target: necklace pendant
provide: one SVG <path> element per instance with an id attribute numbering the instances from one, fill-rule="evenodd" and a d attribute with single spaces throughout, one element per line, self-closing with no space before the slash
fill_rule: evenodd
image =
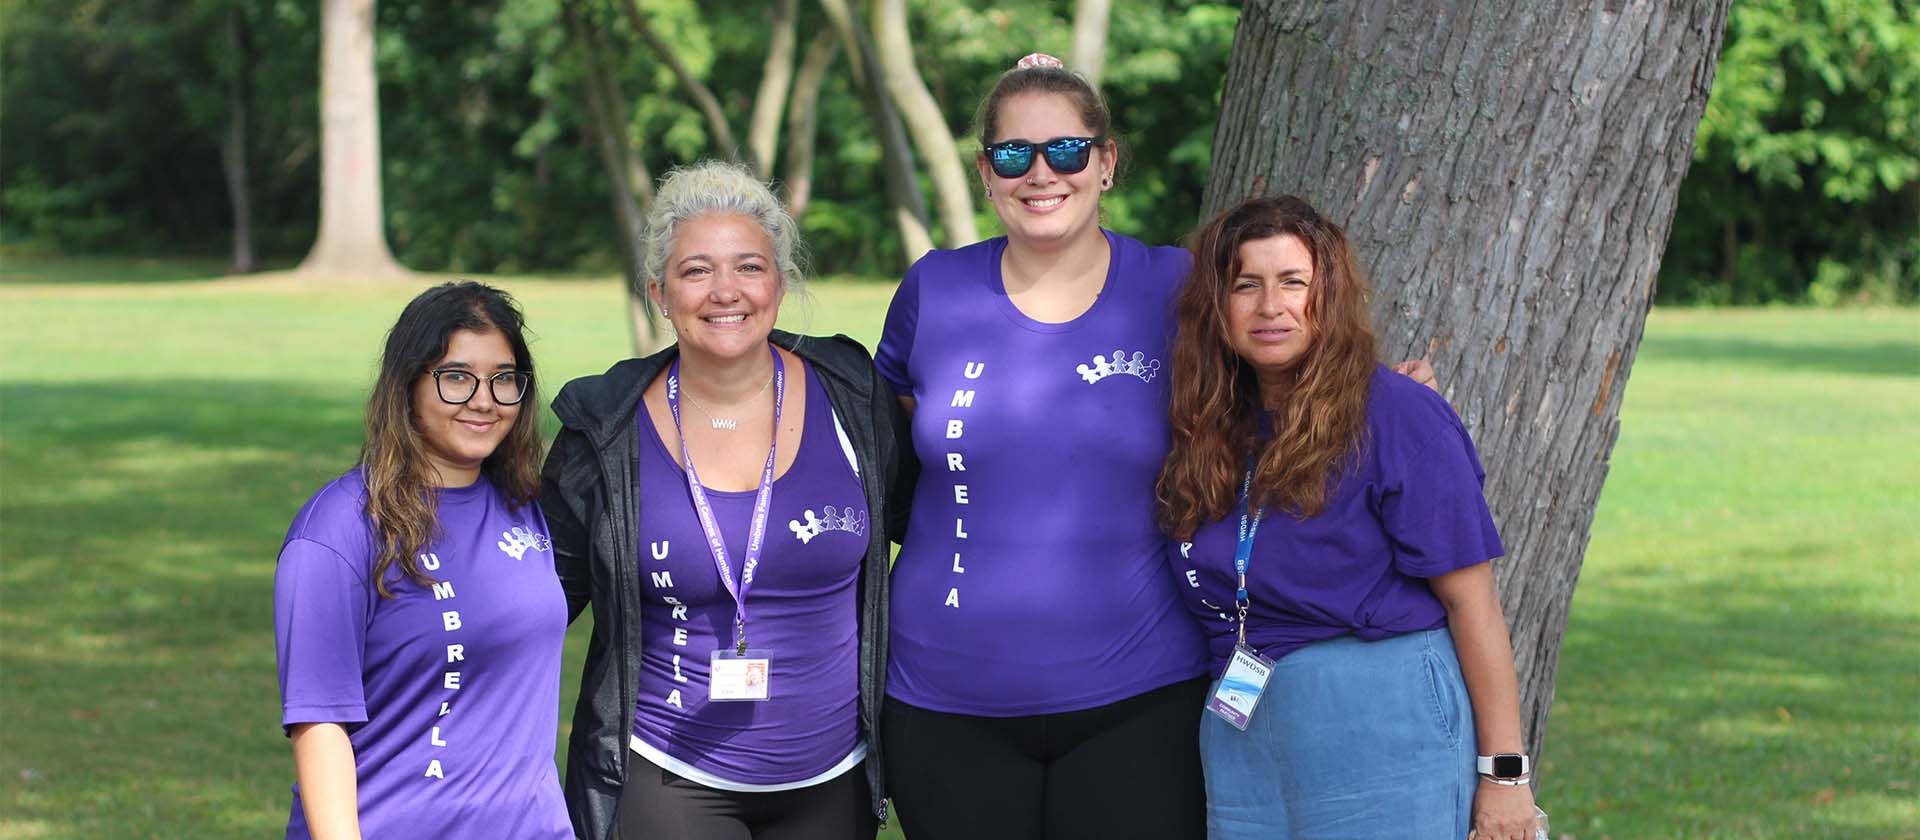
<path id="1" fill-rule="evenodd" d="M 717 430 L 734 431 L 737 429 L 737 421 L 730 418 L 709 417 L 712 428 Z"/>

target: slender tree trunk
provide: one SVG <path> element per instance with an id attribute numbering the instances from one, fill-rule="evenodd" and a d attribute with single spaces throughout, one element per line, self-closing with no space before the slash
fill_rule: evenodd
<path id="1" fill-rule="evenodd" d="M 787 104 L 789 87 L 793 79 L 797 32 L 798 0 L 777 0 L 768 51 L 755 101 L 748 132 L 749 157 L 757 175 L 764 181 L 773 177 L 782 109 Z"/>
<path id="2" fill-rule="evenodd" d="M 920 192 L 912 147 L 882 80 L 876 78 L 879 72 L 873 43 L 864 26 L 845 0 L 819 0 L 845 47 L 849 65 L 883 152 L 883 171 L 886 193 L 900 234 L 906 262 L 910 264 L 932 248 L 928 219 L 923 196 Z"/>
<path id="3" fill-rule="evenodd" d="M 651 178 L 630 139 L 626 102 L 610 70 L 609 53 L 599 28 L 591 26 L 577 0 L 562 0 L 561 9 L 570 45 L 582 68 L 581 85 L 590 131 L 601 159 L 617 233 L 627 300 L 631 341 L 635 356 L 645 356 L 667 344 L 666 330 L 645 291 L 646 277 L 642 247 L 645 208 L 652 200 Z"/>
<path id="4" fill-rule="evenodd" d="M 840 48 L 838 37 L 831 29 L 822 29 L 814 38 L 795 78 L 790 102 L 787 111 L 787 138 L 784 179 L 788 212 L 797 221 L 804 218 L 811 196 L 812 171 L 816 145 L 818 102 L 822 84 Z"/>
<path id="5" fill-rule="evenodd" d="M 257 270 L 253 241 L 249 168 L 248 116 L 251 87 L 252 52 L 245 9 L 238 4 L 229 8 L 227 18 L 227 45 L 232 68 L 229 80 L 229 113 L 228 130 L 220 145 L 223 172 L 232 218 L 232 250 L 229 273 L 246 274 Z"/>
<path id="6" fill-rule="evenodd" d="M 717 99 L 708 87 L 691 72 L 672 47 L 652 29 L 636 0 L 624 0 L 623 7 L 630 23 L 646 45 L 669 69 L 703 117 L 715 148 L 730 159 L 738 160 L 741 152 Z"/>
<path id="7" fill-rule="evenodd" d="M 322 0 L 321 111 L 322 154 L 320 223 L 315 243 L 298 270 L 318 275 L 404 276 L 405 272 L 393 258 L 384 234 L 377 84 L 374 63 L 374 0 Z"/>
<path id="8" fill-rule="evenodd" d="M 1073 45 L 1069 68 L 1080 73 L 1097 88 L 1101 82 L 1112 0 L 1077 0 L 1075 7 Z"/>
<path id="9" fill-rule="evenodd" d="M 904 0 L 876 0 L 874 25 L 879 66 L 890 95 L 901 112 L 930 175 L 947 246 L 958 247 L 978 241 L 968 176 L 950 130 L 937 102 L 928 91 L 916 67 Z"/>
<path id="10" fill-rule="evenodd" d="M 1486 462 L 1488 495 L 1509 556 L 1494 567 L 1516 650 L 1525 738 L 1536 756 L 1542 744 L 1570 602 L 1618 425 L 1619 410 L 1719 50 L 1729 0 L 1542 0 L 1319 3 L 1311 0 L 1249 1 L 1238 26 L 1214 142 L 1205 206 L 1209 214 L 1250 193 L 1298 193 L 1345 225 L 1378 291 L 1374 316 L 1387 358 L 1430 355 Z"/>

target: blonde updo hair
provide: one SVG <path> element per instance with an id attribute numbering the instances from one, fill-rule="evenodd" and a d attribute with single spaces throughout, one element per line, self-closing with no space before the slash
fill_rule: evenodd
<path id="1" fill-rule="evenodd" d="M 736 213 L 754 220 L 767 235 L 773 247 L 773 256 L 785 292 L 804 294 L 805 254 L 796 223 L 767 185 L 742 164 L 710 160 L 672 170 L 661 180 L 646 218 L 642 241 L 643 265 L 649 284 L 663 285 L 665 265 L 680 225 L 710 213 Z"/>

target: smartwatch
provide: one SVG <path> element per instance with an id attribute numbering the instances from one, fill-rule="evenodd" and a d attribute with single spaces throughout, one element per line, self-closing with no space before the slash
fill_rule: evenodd
<path id="1" fill-rule="evenodd" d="M 1477 763 L 1477 773 L 1495 780 L 1516 780 L 1526 778 L 1530 772 L 1530 760 L 1525 754 L 1504 753 L 1493 755 L 1479 755 Z"/>

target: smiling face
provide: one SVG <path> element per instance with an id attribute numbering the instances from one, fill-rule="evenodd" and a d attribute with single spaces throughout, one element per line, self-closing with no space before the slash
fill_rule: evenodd
<path id="1" fill-rule="evenodd" d="M 491 456 L 512 429 L 520 413 L 520 404 L 504 405 L 495 401 L 488 379 L 499 372 L 516 370 L 515 355 L 505 336 L 497 330 L 478 331 L 462 329 L 451 334 L 446 351 L 412 386 L 413 419 L 421 436 L 426 458 L 439 474 L 438 486 L 457 487 L 473 484 L 485 460 Z M 464 404 L 449 404 L 440 397 L 442 389 L 449 394 L 462 393 L 471 382 L 460 381 L 468 376 L 478 380 L 478 387 Z M 441 371 L 445 386 L 437 385 L 433 370 Z"/>
<path id="2" fill-rule="evenodd" d="M 983 154 L 976 158 L 978 173 L 992 194 L 992 202 L 1010 239 L 1028 245 L 1048 245 L 1072 241 L 1097 229 L 1099 199 L 1113 173 L 1116 160 L 1114 143 L 1108 141 L 1093 148 L 1087 167 L 1075 174 L 1058 173 L 1049 165 L 1043 152 L 1036 147 L 1031 168 L 1024 175 L 1004 179 L 993 172 Z M 1060 94 L 1030 93 L 1013 96 L 1000 103 L 992 143 L 1021 139 L 1038 145 L 1059 137 L 1091 137 L 1095 133 L 1083 122 L 1071 100 Z"/>
<path id="3" fill-rule="evenodd" d="M 716 212 L 698 216 L 678 226 L 660 281 L 651 287 L 652 298 L 676 330 L 682 352 L 702 353 L 721 358 L 735 358 L 747 352 L 765 353 L 765 345 L 776 321 L 785 290 L 773 256 L 774 246 L 764 229 L 753 219 L 737 213 Z"/>
<path id="4" fill-rule="evenodd" d="M 1238 249 L 1238 272 L 1228 280 L 1227 321 L 1228 343 L 1253 369 L 1264 385 L 1297 366 L 1313 345 L 1315 334 L 1307 312 L 1311 288 L 1316 282 L 1312 252 L 1294 235 L 1281 235 L 1243 242 Z"/>

